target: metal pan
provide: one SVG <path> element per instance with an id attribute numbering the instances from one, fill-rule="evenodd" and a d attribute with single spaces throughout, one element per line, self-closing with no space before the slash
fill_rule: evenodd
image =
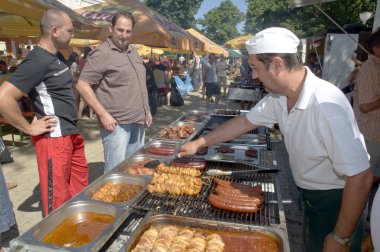
<path id="1" fill-rule="evenodd" d="M 174 157 L 176 153 L 178 153 L 180 145 L 180 142 L 171 141 L 163 140 L 152 140 L 147 143 L 139 150 L 134 154 L 137 155 L 148 155 L 154 157 L 160 158 L 167 157 Z M 173 154 L 169 155 L 163 155 L 152 153 L 149 152 L 149 147 L 152 147 L 150 146 L 157 147 L 163 147 L 167 146 L 176 148 L 175 149 L 175 151 Z"/>
<path id="2" fill-rule="evenodd" d="M 13 251 L 28 251 L 32 252 L 59 251 L 99 251 L 99 250 L 129 215 L 129 211 L 123 211 L 112 205 L 99 202 L 78 201 L 77 202 L 73 202 L 64 205 L 55 211 L 33 227 L 22 235 L 11 242 L 11 247 Z M 45 236 L 51 232 L 69 217 L 73 217 L 80 222 L 81 213 L 90 213 L 110 215 L 114 217 L 114 220 L 109 224 L 91 241 L 84 245 L 76 247 L 65 247 L 43 242 L 41 241 Z"/>
<path id="3" fill-rule="evenodd" d="M 184 142 L 188 141 L 192 139 L 202 130 L 203 126 L 202 124 L 193 123 L 187 122 L 174 122 L 168 126 L 162 129 L 162 130 L 173 127 L 188 126 L 193 127 L 193 131 L 188 137 L 184 138 L 177 137 L 173 138 L 161 137 L 160 134 L 161 131 L 156 134 L 156 135 L 152 137 L 152 139 L 169 141 Z"/>
<path id="4" fill-rule="evenodd" d="M 127 242 L 121 249 L 120 252 L 130 252 L 137 244 L 141 235 L 152 225 L 157 224 L 172 224 L 184 227 L 189 227 L 202 230 L 207 233 L 217 233 L 224 238 L 225 247 L 225 251 L 230 251 L 229 246 L 233 246 L 233 243 L 245 236 L 248 241 L 255 235 L 261 235 L 270 238 L 276 242 L 278 247 L 278 251 L 285 252 L 290 252 L 289 244 L 286 233 L 283 229 L 279 228 L 245 225 L 234 223 L 230 223 L 207 220 L 162 214 L 156 214 L 151 212 L 146 216 Z M 246 247 L 239 243 L 238 249 L 233 251 L 254 251 L 253 247 Z M 224 237 L 228 236 L 228 240 Z"/>

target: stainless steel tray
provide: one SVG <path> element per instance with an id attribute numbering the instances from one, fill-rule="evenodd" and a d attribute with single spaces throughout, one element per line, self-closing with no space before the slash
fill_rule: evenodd
<path id="1" fill-rule="evenodd" d="M 144 191 L 149 181 L 143 177 L 136 175 L 129 175 L 118 173 L 110 173 L 101 177 L 94 182 L 83 190 L 82 190 L 78 196 L 79 199 L 82 198 L 89 201 L 104 202 L 99 200 L 93 200 L 92 197 L 95 192 L 105 184 L 109 182 L 116 184 L 129 184 L 138 185 L 142 186 L 142 189 L 130 200 L 126 202 L 106 202 L 104 203 L 115 205 L 124 208 L 132 205 L 136 200 Z"/>
<path id="2" fill-rule="evenodd" d="M 154 137 L 153 135 L 152 139 L 169 141 L 184 142 L 188 141 L 194 138 L 203 128 L 204 123 L 197 123 L 183 122 L 177 121 L 162 129 L 163 130 L 166 128 L 173 127 L 177 127 L 187 125 L 193 127 L 193 133 L 191 133 L 188 137 L 184 138 L 171 138 L 161 137 L 159 136 L 160 132 L 158 132 Z"/>
<path id="3" fill-rule="evenodd" d="M 101 202 L 87 201 L 76 201 L 64 205 L 55 211 L 19 237 L 11 241 L 11 251 L 28 251 L 32 252 L 59 251 L 98 251 L 112 235 L 128 216 L 131 210 L 122 210 L 112 205 Z M 53 230 L 67 218 L 73 215 L 82 212 L 91 212 L 101 214 L 106 214 L 114 216 L 114 221 L 109 224 L 99 235 L 96 239 L 82 246 L 76 247 L 65 247 L 47 243 L 41 241 L 47 234 Z"/>
<path id="4" fill-rule="evenodd" d="M 266 136 L 261 134 L 246 134 L 242 135 L 225 143 L 238 144 L 247 144 L 253 146 L 265 146 L 267 145 Z M 211 132 L 206 130 L 200 135 L 203 136 Z"/>
<path id="5" fill-rule="evenodd" d="M 248 110 L 232 109 L 214 109 L 211 114 L 213 116 L 231 117 L 234 117 L 244 115 L 248 113 L 249 112 Z"/>
<path id="6" fill-rule="evenodd" d="M 277 242 L 278 246 L 282 252 L 290 252 L 289 242 L 287 239 L 286 231 L 282 228 L 266 227 L 247 225 L 207 220 L 200 219 L 180 216 L 161 214 L 156 214 L 151 212 L 146 216 L 127 242 L 121 249 L 120 252 L 130 252 L 135 247 L 144 231 L 148 229 L 153 224 L 171 224 L 195 228 L 206 229 L 213 232 L 221 234 L 223 236 L 222 232 L 232 232 L 238 235 L 241 234 L 251 235 L 255 234 L 263 234 L 274 238 Z M 251 251 L 250 248 L 242 247 L 242 251 Z M 226 246 L 228 241 L 225 241 Z"/>
<path id="7" fill-rule="evenodd" d="M 120 164 L 114 168 L 115 173 L 116 172 L 120 172 L 124 174 L 130 174 L 129 171 L 129 170 L 133 164 L 137 162 L 141 162 L 145 160 L 150 161 L 156 160 L 161 158 L 153 155 L 143 154 L 136 154 L 131 156 L 126 160 L 124 161 Z M 131 174 L 134 175 L 146 177 L 151 179 L 152 176 L 150 175 L 145 175 Z"/>
<path id="8" fill-rule="evenodd" d="M 155 140 L 153 139 L 148 142 L 140 149 L 134 154 L 137 155 L 149 155 L 153 157 L 163 158 L 164 157 L 174 157 L 176 153 L 178 153 L 180 146 L 180 142 L 171 141 L 165 140 Z M 148 150 L 150 146 L 159 147 L 164 146 L 168 146 L 175 147 L 176 150 L 175 153 L 174 153 L 170 155 L 162 155 L 151 153 Z"/>
<path id="9" fill-rule="evenodd" d="M 266 147 L 254 145 L 246 145 L 230 144 L 224 143 L 226 144 L 222 144 L 212 145 L 208 147 L 208 153 L 204 155 L 194 155 L 194 157 L 204 158 L 207 160 L 213 161 L 210 157 L 213 153 L 218 153 L 217 148 L 222 147 L 229 147 L 233 149 L 234 149 L 234 153 L 224 153 L 222 154 L 227 155 L 235 158 L 236 159 L 243 160 L 249 162 L 253 164 L 261 164 L 261 152 L 262 152 L 266 151 Z M 257 152 L 257 157 L 249 157 L 245 155 L 245 151 L 250 149 L 258 151 Z M 229 161 L 222 161 L 225 162 L 231 162 Z"/>

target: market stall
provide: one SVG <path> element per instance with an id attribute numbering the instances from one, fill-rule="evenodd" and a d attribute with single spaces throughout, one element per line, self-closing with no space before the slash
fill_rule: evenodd
<path id="1" fill-rule="evenodd" d="M 181 144 L 205 134 L 221 124 L 237 116 L 247 113 L 247 111 L 223 109 L 217 109 L 210 113 L 203 111 L 192 111 L 182 116 L 158 133 L 131 157 L 91 184 L 77 195 L 21 236 L 11 242 L 11 251 L 130 251 L 134 248 L 147 249 L 147 246 L 158 247 L 174 246 L 184 252 L 188 248 L 214 248 L 218 251 L 261 251 L 265 248 L 275 251 L 290 251 L 278 175 L 281 165 L 277 163 L 276 154 L 272 149 L 273 142 L 266 127 L 261 127 L 229 142 L 216 145 L 200 150 L 191 158 L 174 158 Z M 161 160 L 159 165 L 152 169 L 149 164 L 156 160 Z M 162 158 L 171 158 L 163 162 Z"/>

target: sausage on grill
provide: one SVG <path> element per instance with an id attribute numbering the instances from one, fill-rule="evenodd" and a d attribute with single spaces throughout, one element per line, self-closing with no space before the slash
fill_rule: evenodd
<path id="1" fill-rule="evenodd" d="M 240 203 L 231 202 L 231 201 L 218 195 L 214 194 L 210 194 L 208 198 L 208 202 L 214 207 L 219 209 L 237 212 L 250 213 L 255 213 L 260 210 L 258 206 L 254 204 Z"/>
<path id="2" fill-rule="evenodd" d="M 214 190 L 214 192 L 213 193 L 219 196 L 227 199 L 232 201 L 236 203 L 238 202 L 242 202 L 251 203 L 257 205 L 261 205 L 264 201 L 264 200 L 263 196 L 252 196 L 245 194 L 241 194 L 231 193 L 227 191 L 219 190 Z"/>
<path id="3" fill-rule="evenodd" d="M 175 158 L 172 162 L 172 166 L 179 167 L 191 168 L 202 169 L 206 168 L 207 163 L 206 163 L 205 159 L 201 158 L 191 158 L 183 157 L 181 158 Z"/>
<path id="4" fill-rule="evenodd" d="M 176 150 L 176 147 L 172 146 L 162 145 L 164 146 L 149 146 L 148 148 L 148 152 L 152 154 L 165 155 L 167 156 L 170 155 L 174 154 Z"/>
<path id="5" fill-rule="evenodd" d="M 219 195 L 223 195 L 234 198 L 257 198 L 264 202 L 264 199 L 263 194 L 254 193 L 250 193 L 237 191 L 232 191 L 222 187 L 217 186 L 213 192 Z"/>
<path id="6" fill-rule="evenodd" d="M 228 188 L 228 190 L 235 191 L 246 192 L 251 193 L 262 194 L 261 184 L 260 186 L 259 184 L 252 187 L 252 186 L 242 184 L 224 180 L 216 178 L 213 179 L 214 183 L 222 187 Z"/>

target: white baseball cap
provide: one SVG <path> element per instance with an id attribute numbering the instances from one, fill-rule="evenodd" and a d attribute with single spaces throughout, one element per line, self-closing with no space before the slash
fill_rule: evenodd
<path id="1" fill-rule="evenodd" d="M 245 42 L 248 53 L 249 54 L 275 53 L 296 53 L 298 45 L 299 45 L 300 41 L 296 35 L 287 29 L 278 27 L 273 27 L 261 31 L 254 36 L 249 40 Z"/>

